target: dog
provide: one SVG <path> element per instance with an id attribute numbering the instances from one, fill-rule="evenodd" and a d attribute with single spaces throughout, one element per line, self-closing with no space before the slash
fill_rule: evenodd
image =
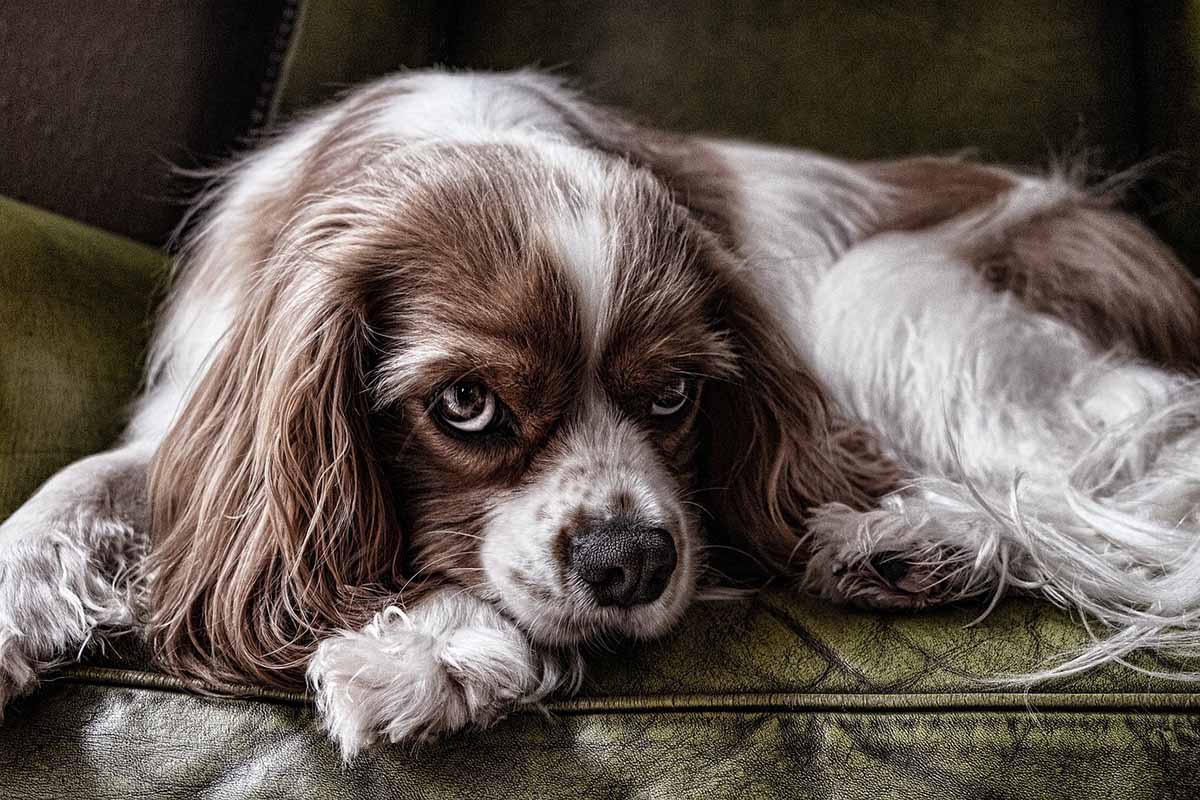
<path id="1" fill-rule="evenodd" d="M 1064 675 L 1143 647 L 1189 648 L 1200 630 L 1200 397 L 1190 377 L 1200 362 L 1200 290 L 1176 258 L 1139 222 L 1114 207 L 1115 185 L 1088 188 L 1062 170 L 1039 176 L 951 157 L 852 163 L 802 151 L 657 131 L 589 101 L 556 78 L 532 71 L 500 74 L 433 72 L 403 73 L 363 87 L 296 123 L 220 173 L 201 200 L 149 356 L 145 388 L 116 447 L 63 468 L 0 527 L 0 707 L 96 636 L 130 628 L 145 634 L 163 668 L 211 687 L 311 687 L 323 723 L 347 759 L 378 740 L 418 742 L 498 720 L 509 709 L 579 685 L 582 646 L 603 636 L 653 637 L 669 629 L 698 595 L 718 593 L 733 568 L 784 580 L 833 602 L 904 610 L 1034 591 L 1107 625 L 1112 635 L 1050 671 Z"/>

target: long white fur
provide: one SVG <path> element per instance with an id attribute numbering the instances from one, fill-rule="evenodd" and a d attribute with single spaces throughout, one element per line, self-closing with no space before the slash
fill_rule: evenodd
<path id="1" fill-rule="evenodd" d="M 135 625 L 136 567 L 146 553 L 147 539 L 125 517 L 129 509 L 115 508 L 108 490 L 109 482 L 145 463 L 150 453 L 142 443 L 132 442 L 116 449 L 75 462 L 56 474 L 0 527 L 0 719 L 8 700 L 32 690 L 40 673 L 68 658 L 77 658 L 90 643 L 95 631 L 122 632 Z"/>

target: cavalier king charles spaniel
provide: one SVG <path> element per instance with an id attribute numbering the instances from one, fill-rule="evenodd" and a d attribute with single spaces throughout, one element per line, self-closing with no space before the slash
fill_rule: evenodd
<path id="1" fill-rule="evenodd" d="M 544 74 L 413 72 L 375 82 L 297 123 L 221 173 L 201 201 L 150 355 L 145 389 L 117 446 L 66 467 L 0 527 L 0 706 L 96 636 L 128 628 L 145 634 L 162 668 L 216 690 L 310 686 L 324 724 L 347 758 L 377 740 L 420 741 L 495 721 L 509 709 L 579 685 L 582 646 L 603 636 L 653 637 L 671 628 L 697 596 L 721 595 L 729 574 L 773 576 L 833 602 L 904 610 L 1033 591 L 1103 624 L 1111 635 L 1041 675 L 1070 673 L 1148 646 L 1182 651 L 1200 645 L 1200 393 L 1190 377 L 1200 362 L 1200 290 L 1175 257 L 1139 222 L 1114 208 L 1115 182 L 1090 189 L 1062 170 L 1043 177 L 948 157 L 850 163 L 802 151 L 655 131 L 592 103 Z"/>

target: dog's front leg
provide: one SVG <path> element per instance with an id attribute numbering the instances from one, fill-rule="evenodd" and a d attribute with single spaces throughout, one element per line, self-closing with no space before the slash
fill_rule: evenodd
<path id="1" fill-rule="evenodd" d="M 56 664 L 75 658 L 97 633 L 127 630 L 135 625 L 135 577 L 147 547 L 148 510 L 146 499 L 146 471 L 153 445 L 141 441 L 85 458 L 66 467 L 46 482 L 36 494 L 0 525 L 0 719 L 6 702 L 33 689 L 40 674 Z"/>
<path id="2" fill-rule="evenodd" d="M 808 557 L 802 583 L 805 589 L 829 601 L 861 607 L 906 610 L 934 607 L 948 602 L 994 595 L 1003 589 L 1006 580 L 1014 577 L 1017 586 L 1028 582 L 1037 570 L 1027 551 L 1004 541 L 990 519 L 974 512 L 965 502 L 933 491 L 907 490 L 887 498 L 879 509 L 860 511 L 835 503 L 817 508 L 810 519 L 807 543 Z"/>
<path id="3" fill-rule="evenodd" d="M 456 587 L 442 589 L 406 611 L 390 606 L 359 631 L 344 632 L 321 643 L 307 669 L 322 721 L 347 760 L 380 738 L 393 742 L 424 742 L 466 728 L 486 728 L 517 704 L 535 703 L 559 687 L 578 679 L 578 654 L 551 652 L 532 643 L 523 631 L 489 604 Z"/>

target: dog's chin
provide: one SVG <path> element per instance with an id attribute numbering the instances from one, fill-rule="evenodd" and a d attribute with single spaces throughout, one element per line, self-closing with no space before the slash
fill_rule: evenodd
<path id="1" fill-rule="evenodd" d="M 651 603 L 630 608 L 602 607 L 577 607 L 568 600 L 548 601 L 509 591 L 499 594 L 495 599 L 503 609 L 536 643 L 547 646 L 585 645 L 590 642 L 618 637 L 642 640 L 659 637 L 671 629 L 681 618 L 695 592 L 695 587 L 684 581 L 672 583 L 659 599 Z"/>

